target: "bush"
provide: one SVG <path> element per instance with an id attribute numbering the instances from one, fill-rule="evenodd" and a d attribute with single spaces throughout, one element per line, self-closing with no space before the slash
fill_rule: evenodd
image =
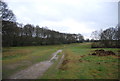
<path id="1" fill-rule="evenodd" d="M 118 40 L 104 40 L 97 42 L 93 42 L 91 46 L 91 48 L 120 48 L 120 41 Z"/>

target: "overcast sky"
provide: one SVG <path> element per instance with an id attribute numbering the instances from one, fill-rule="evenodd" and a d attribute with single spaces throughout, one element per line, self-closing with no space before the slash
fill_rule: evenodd
<path id="1" fill-rule="evenodd" d="M 81 33 L 85 38 L 89 38 L 91 34 L 92 31 L 109 28 L 110 27 L 114 27 L 117 25 L 118 21 L 118 0 L 4 0 L 8 5 L 11 10 L 13 10 L 14 15 L 15 14 L 17 18 L 17 22 L 25 24 L 29 24 L 28 23 L 35 25 L 39 25 L 41 27 L 47 26 L 50 30 L 51 29 L 66 33 Z"/>

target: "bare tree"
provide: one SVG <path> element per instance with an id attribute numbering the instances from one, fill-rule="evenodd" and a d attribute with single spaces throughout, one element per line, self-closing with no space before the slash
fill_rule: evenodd
<path id="1" fill-rule="evenodd" d="M 94 40 L 100 40 L 100 36 L 101 36 L 102 29 L 98 31 L 93 31 L 91 35 L 91 38 Z"/>
<path id="2" fill-rule="evenodd" d="M 11 21 L 15 22 L 16 20 L 16 18 L 13 12 L 11 11 L 13 10 L 10 10 L 5 2 L 1 1 L 0 2 L 0 15 L 2 18 L 2 20 Z"/>

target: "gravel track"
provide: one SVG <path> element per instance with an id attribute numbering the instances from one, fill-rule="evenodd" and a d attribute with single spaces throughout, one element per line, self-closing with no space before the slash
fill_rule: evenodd
<path id="1" fill-rule="evenodd" d="M 57 60 L 58 56 L 56 55 L 60 52 L 62 52 L 62 50 L 58 50 L 58 51 L 52 54 L 53 56 L 50 60 L 46 61 L 40 62 L 29 67 L 25 69 L 20 71 L 21 72 L 18 72 L 13 75 L 8 78 L 10 79 L 37 79 L 37 78 L 42 76 L 47 69 L 55 62 L 51 60 Z"/>

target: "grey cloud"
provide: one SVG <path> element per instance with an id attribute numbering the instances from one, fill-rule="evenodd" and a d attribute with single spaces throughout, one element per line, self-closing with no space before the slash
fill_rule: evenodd
<path id="1" fill-rule="evenodd" d="M 117 20 L 118 16 L 117 13 L 118 11 L 117 6 L 117 2 L 107 2 L 93 3 L 88 0 L 91 3 L 87 3 L 83 2 L 83 4 L 79 2 L 78 4 L 72 4 L 72 1 L 70 5 L 68 0 L 68 3 L 64 3 L 64 1 L 60 3 L 56 1 L 56 2 L 53 0 L 52 1 L 46 0 L 47 1 L 37 2 L 39 3 L 35 2 L 19 2 L 9 2 L 8 4 L 13 11 L 14 12 L 15 10 L 15 13 L 19 22 L 26 23 L 36 24 L 40 24 L 42 22 L 46 21 L 50 21 L 55 22 L 55 23 L 64 21 L 66 19 L 72 19 L 80 23 L 86 23 L 89 28 L 88 29 L 92 28 L 90 29 L 94 30 L 97 29 L 106 28 L 112 26 L 116 26 L 117 24 Z M 60 31 L 64 31 L 68 32 L 69 27 L 63 25 L 58 27 L 51 25 L 53 26 L 49 26 L 52 28 Z M 48 8 L 46 11 L 44 8 L 44 6 Z M 89 33 L 84 33 L 85 35 Z M 63 28 L 60 27 L 64 26 L 63 27 Z M 24 19 L 22 18 L 24 17 Z M 27 18 L 28 20 L 27 22 Z"/>

